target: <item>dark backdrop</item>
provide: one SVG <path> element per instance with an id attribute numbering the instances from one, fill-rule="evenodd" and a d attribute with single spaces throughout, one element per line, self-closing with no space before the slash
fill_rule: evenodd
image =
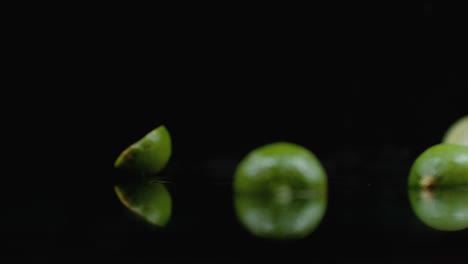
<path id="1" fill-rule="evenodd" d="M 52 97 L 30 112 L 42 109 L 42 116 L 58 116 L 50 123 L 41 118 L 31 120 L 44 147 L 34 151 L 40 159 L 34 167 L 42 170 L 14 178 L 4 196 L 17 198 L 6 206 L 4 233 L 9 250 L 54 256 L 54 251 L 73 253 L 117 252 L 123 249 L 137 255 L 141 241 L 132 246 L 122 247 L 121 228 L 130 228 L 126 220 L 106 221 L 113 218 L 103 208 L 120 209 L 109 189 L 115 176 L 112 163 L 124 148 L 158 125 L 167 125 L 173 140 L 173 155 L 168 171 L 176 171 L 178 183 L 204 183 L 231 178 L 234 167 L 247 152 L 260 145 L 276 141 L 290 141 L 307 147 L 323 161 L 331 180 L 330 189 L 335 195 L 335 207 L 331 206 L 331 218 L 340 219 L 349 207 L 338 202 L 357 197 L 365 217 L 385 210 L 380 203 L 390 186 L 405 186 L 408 169 L 415 157 L 426 148 L 441 141 L 443 134 L 451 123 L 467 113 L 466 92 L 468 85 L 464 71 L 457 66 L 462 60 L 462 7 L 438 6 L 425 2 L 424 9 L 389 5 L 326 5 L 290 12 L 243 8 L 242 15 L 233 9 L 203 13 L 194 12 L 189 8 L 161 16 L 147 16 L 100 18 L 89 25 L 74 21 L 57 31 L 40 31 L 35 39 L 49 41 L 60 32 L 58 41 L 47 47 L 28 50 L 37 68 L 48 67 L 39 62 L 46 60 L 54 65 L 36 76 L 35 81 L 57 89 L 49 93 L 44 90 L 33 93 Z M 226 241 L 212 231 L 194 230 L 181 241 L 169 242 L 176 248 L 162 247 L 170 252 L 189 250 L 204 252 L 200 243 L 206 234 L 212 239 L 221 241 L 218 246 L 244 241 L 236 236 L 240 229 L 226 230 L 235 241 Z M 336 244 L 340 251 L 353 244 L 353 237 L 378 238 L 379 229 L 365 230 L 365 223 L 352 221 L 340 229 L 328 229 L 329 246 L 342 237 L 339 232 L 346 232 L 345 244 Z M 223 203 L 230 197 L 207 188 L 203 198 L 206 208 L 217 208 L 225 216 L 231 211 Z M 360 187 L 369 184 L 381 186 L 372 192 L 346 193 L 338 186 Z M 200 193 L 185 187 L 177 193 L 190 209 L 190 200 Z M 150 239 L 136 227 L 125 239 Z M 286 252 L 305 249 L 308 244 L 277 248 Z M 397 234 L 407 234 L 399 226 L 387 224 Z M 198 213 L 190 210 L 184 215 L 189 219 Z M 28 195 L 16 197 L 18 188 Z M 219 199 L 212 200 L 211 192 L 217 192 Z M 272 250 L 267 245 L 262 252 Z"/>
<path id="2" fill-rule="evenodd" d="M 80 128 L 91 135 L 99 135 L 115 152 L 157 125 L 166 124 L 174 137 L 174 156 L 182 159 L 207 158 L 222 155 L 241 155 L 255 146 L 277 140 L 294 141 L 320 153 L 332 152 L 342 147 L 365 147 L 389 144 L 423 147 L 438 142 L 448 125 L 466 112 L 463 95 L 466 85 L 462 70 L 456 66 L 461 61 L 462 46 L 458 38 L 461 28 L 456 7 L 440 6 L 433 16 L 430 3 L 425 3 L 424 12 L 396 6 L 325 5 L 315 7 L 322 12 L 279 13 L 266 11 L 260 15 L 254 12 L 245 17 L 238 17 L 234 11 L 225 10 L 218 14 L 185 16 L 185 19 L 168 18 L 151 34 L 134 27 L 94 33 L 103 42 L 87 43 L 83 55 L 91 59 L 80 62 L 77 97 L 84 99 L 77 105 L 88 118 L 80 120 Z M 92 92 L 80 95 L 81 89 Z"/>

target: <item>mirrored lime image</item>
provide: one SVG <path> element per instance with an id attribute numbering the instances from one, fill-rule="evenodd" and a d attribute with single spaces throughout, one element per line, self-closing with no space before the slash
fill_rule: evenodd
<path id="1" fill-rule="evenodd" d="M 252 234 L 259 237 L 270 239 L 299 239 L 307 236 L 317 228 L 325 215 L 327 203 L 325 194 L 319 192 L 299 193 L 278 191 L 278 193 L 270 196 L 266 196 L 260 193 L 248 195 L 246 194 L 236 194 L 234 197 L 234 203 L 237 217 L 241 224 Z"/>
<path id="2" fill-rule="evenodd" d="M 285 142 L 278 142 L 262 146 L 248 153 L 236 168 L 234 182 L 234 206 L 238 220 L 252 235 L 269 239 L 297 239 L 304 238 L 317 228 L 325 215 L 327 203 L 327 176 L 321 163 L 313 153 L 305 148 L 296 144 Z"/>
<path id="3" fill-rule="evenodd" d="M 468 228 L 468 188 L 464 187 L 457 188 L 451 188 L 419 189 L 409 189 L 409 197 L 412 209 L 416 216 L 426 225 L 434 229 L 442 231 L 458 231 Z"/>
<path id="4" fill-rule="evenodd" d="M 143 181 L 134 181 L 115 185 L 114 188 L 116 194 L 118 198 L 125 207 L 138 217 L 155 226 L 160 227 L 164 227 L 169 223 L 172 212 L 172 199 L 169 191 L 165 185 L 157 182 Z"/>

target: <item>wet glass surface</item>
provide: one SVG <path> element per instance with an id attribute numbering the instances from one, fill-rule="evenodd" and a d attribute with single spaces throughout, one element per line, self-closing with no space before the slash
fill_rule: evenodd
<path id="1" fill-rule="evenodd" d="M 202 260 L 224 263 L 245 263 L 263 260 L 275 260 L 299 262 L 306 259 L 312 263 L 377 261 L 377 263 L 426 263 L 430 261 L 464 263 L 466 259 L 468 192 L 463 189 L 452 192 L 437 192 L 427 193 L 408 191 L 406 181 L 412 159 L 417 153 L 404 148 L 395 148 L 382 151 L 368 150 L 367 154 L 357 154 L 344 150 L 322 158 L 328 177 L 328 192 L 326 197 L 314 194 L 285 194 L 275 198 L 236 195 L 233 191 L 232 178 L 238 161 L 233 159 L 220 159 L 194 163 L 173 161 L 159 178 L 146 181 L 122 180 L 126 176 L 111 168 L 92 173 L 93 177 L 101 177 L 102 181 L 96 182 L 91 186 L 81 182 L 67 190 L 60 190 L 61 199 L 56 199 L 55 194 L 43 194 L 43 213 L 55 214 L 55 218 L 48 215 L 42 222 L 53 221 L 43 233 L 50 237 L 34 237 L 34 232 L 23 231 L 23 241 L 33 244 L 39 242 L 38 249 L 51 249 L 71 254 L 101 254 L 134 258 L 153 258 L 160 263 L 182 260 Z M 34 203 L 41 204 L 41 196 Z M 22 241 L 21 236 L 11 241 Z"/>

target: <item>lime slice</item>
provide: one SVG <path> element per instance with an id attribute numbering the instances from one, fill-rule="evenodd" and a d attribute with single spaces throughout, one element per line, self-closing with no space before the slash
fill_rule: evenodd
<path id="1" fill-rule="evenodd" d="M 158 173 L 165 168 L 171 156 L 172 148 L 171 138 L 169 133 L 165 126 L 162 125 L 154 129 L 139 140 L 128 147 L 119 155 L 114 164 L 114 167 L 145 174 L 154 174 Z"/>
<path id="2" fill-rule="evenodd" d="M 468 185 L 468 147 L 460 145 L 442 143 L 430 147 L 418 156 L 411 167 L 408 179 L 408 185 L 411 187 L 430 189 L 436 187 L 449 186 Z"/>
<path id="3" fill-rule="evenodd" d="M 325 192 L 327 187 L 327 177 L 324 169 L 321 163 L 313 153 L 303 147 L 296 144 L 285 142 L 276 142 L 258 148 L 250 152 L 239 164 L 236 169 L 234 183 L 234 190 L 237 192 L 251 192 L 258 193 L 259 191 L 271 193 L 275 193 L 279 190 L 289 190 L 293 192 L 312 189 Z"/>
<path id="4" fill-rule="evenodd" d="M 445 134 L 443 138 L 443 142 L 446 143 L 458 144 L 468 146 L 468 115 L 459 119 L 450 126 Z"/>
<path id="5" fill-rule="evenodd" d="M 166 226 L 171 217 L 172 209 L 172 201 L 171 196 L 165 185 L 158 183 L 144 182 L 138 181 L 140 182 L 133 182 L 115 185 L 114 189 L 119 199 L 123 205 L 140 218 L 155 226 L 162 227 Z"/>
<path id="6" fill-rule="evenodd" d="M 444 188 L 446 189 L 422 190 L 409 190 L 409 196 L 412 209 L 416 216 L 426 225 L 434 229 L 442 231 L 456 231 L 468 228 L 468 189 L 452 188 Z"/>

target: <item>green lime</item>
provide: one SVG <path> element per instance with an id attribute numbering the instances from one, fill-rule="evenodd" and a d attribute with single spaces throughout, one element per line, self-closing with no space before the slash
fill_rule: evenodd
<path id="1" fill-rule="evenodd" d="M 433 146 L 427 149 L 417 157 L 412 166 L 410 172 L 408 179 L 408 186 L 413 187 L 430 188 L 435 187 L 461 185 L 465 185 L 468 184 L 468 147 L 460 145 L 442 143 Z"/>
<path id="2" fill-rule="evenodd" d="M 467 115 L 463 117 L 454 122 L 448 129 L 445 134 L 443 138 L 443 142 L 446 143 L 458 144 L 468 146 L 468 115 Z"/>
<path id="3" fill-rule="evenodd" d="M 256 236 L 273 239 L 296 239 L 304 237 L 315 229 L 319 224 L 325 213 L 327 192 L 327 176 L 322 165 L 315 155 L 305 148 L 296 144 L 285 142 L 276 142 L 259 147 L 246 155 L 236 168 L 234 182 L 234 204 L 238 219 L 249 232 Z"/>
<path id="4" fill-rule="evenodd" d="M 165 126 L 162 125 L 156 128 L 128 147 L 119 155 L 114 164 L 114 167 L 128 170 L 145 174 L 154 174 L 158 173 L 165 168 L 171 156 L 172 148 L 171 138 L 169 133 Z"/>
<path id="5" fill-rule="evenodd" d="M 152 224 L 161 227 L 165 227 L 171 218 L 172 208 L 172 201 L 171 196 L 165 185 L 160 183 L 156 183 L 137 181 L 128 183 L 120 184 L 114 186 L 117 196 L 124 206 L 139 217 Z"/>
<path id="6" fill-rule="evenodd" d="M 313 153 L 305 148 L 296 144 L 285 142 L 277 142 L 262 146 L 248 153 L 238 165 L 235 172 L 234 187 L 234 192 L 257 193 L 260 191 L 270 193 L 281 192 L 311 190 L 326 192 L 327 186 L 327 176 L 321 163 Z"/>
<path id="7" fill-rule="evenodd" d="M 307 192 L 289 192 L 287 188 L 283 190 L 277 190 L 277 194 L 265 195 L 261 190 L 258 194 L 249 193 L 236 193 L 234 197 L 234 205 L 237 217 L 241 224 L 253 235 L 262 238 L 278 240 L 292 240 L 304 238 L 315 230 L 321 222 L 325 214 L 327 202 L 326 196 L 324 192 L 315 192 L 311 190 Z"/>
<path id="8" fill-rule="evenodd" d="M 424 223 L 428 226 L 434 229 L 444 231 L 456 231 L 468 228 L 468 189 L 456 188 L 445 188 L 430 190 L 426 189 L 416 190 L 410 190 L 409 195 L 411 206 L 416 216 Z"/>

